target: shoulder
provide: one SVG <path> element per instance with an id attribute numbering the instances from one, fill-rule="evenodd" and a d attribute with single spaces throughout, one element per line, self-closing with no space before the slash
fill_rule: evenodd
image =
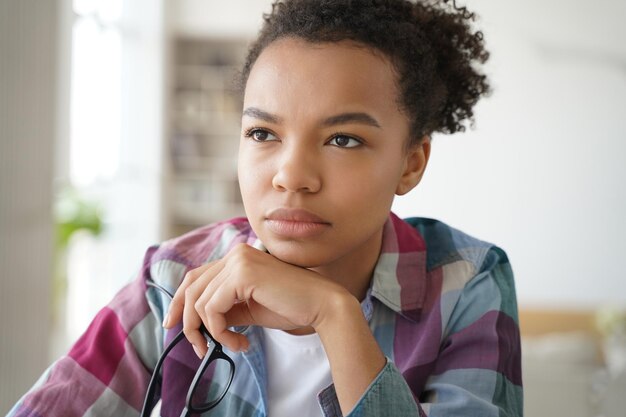
<path id="1" fill-rule="evenodd" d="M 239 217 L 206 225 L 174 238 L 165 241 L 155 247 L 155 251 L 151 257 L 152 262 L 157 262 L 164 259 L 182 263 L 189 266 L 195 267 L 221 257 L 235 244 L 243 242 L 250 242 L 256 239 L 247 218 Z"/>
<path id="2" fill-rule="evenodd" d="M 423 218 L 408 218 L 406 222 L 414 227 L 423 238 L 427 249 L 427 268 L 432 276 L 438 276 L 441 280 L 440 294 L 442 304 L 447 304 L 451 313 L 453 305 L 464 314 L 463 322 L 472 321 L 471 315 L 476 319 L 486 311 L 499 311 L 517 321 L 517 303 L 513 272 L 506 252 L 498 246 L 471 236 L 438 220 Z"/>
<path id="3" fill-rule="evenodd" d="M 206 225 L 179 236 L 150 247 L 146 252 L 143 264 L 144 275 L 148 276 L 156 282 L 170 288 L 176 288 L 187 272 L 211 261 L 222 258 L 233 246 L 239 243 L 253 244 L 258 240 L 247 219 L 242 217 L 231 219 Z"/>
<path id="4" fill-rule="evenodd" d="M 427 254 L 427 269 L 431 271 L 440 268 L 448 268 L 452 265 L 462 263 L 469 274 L 476 275 L 482 272 L 496 267 L 501 264 L 509 264 L 508 258 L 504 250 L 492 243 L 479 239 L 436 219 L 416 217 L 411 217 L 403 220 L 413 227 L 421 236 L 425 243 Z"/>

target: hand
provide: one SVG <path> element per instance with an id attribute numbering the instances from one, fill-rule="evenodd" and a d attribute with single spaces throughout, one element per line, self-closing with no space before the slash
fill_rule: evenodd
<path id="1" fill-rule="evenodd" d="M 165 328 L 170 328 L 182 319 L 184 333 L 200 357 L 206 353 L 206 341 L 198 329 L 202 323 L 216 340 L 234 351 L 247 350 L 249 343 L 244 335 L 228 330 L 229 326 L 256 325 L 286 330 L 311 326 L 315 329 L 324 321 L 335 302 L 346 296 L 352 297 L 345 288 L 313 271 L 283 262 L 271 255 L 244 244 L 236 245 L 224 258 L 189 271 L 175 294 L 164 322 Z"/>
<path id="2" fill-rule="evenodd" d="M 234 351 L 247 350 L 249 343 L 244 335 L 228 330 L 228 326 L 256 325 L 287 330 L 311 326 L 319 335 L 327 354 L 340 406 L 345 415 L 351 410 L 385 365 L 386 360 L 371 332 L 361 310 L 359 301 L 341 285 L 313 271 L 283 262 L 273 256 L 241 243 L 235 247 L 223 258 L 188 272 L 173 298 L 164 326 L 169 329 L 182 319 L 184 332 L 199 356 L 205 356 L 207 348 L 205 339 L 199 330 L 202 322 L 216 340 Z"/>

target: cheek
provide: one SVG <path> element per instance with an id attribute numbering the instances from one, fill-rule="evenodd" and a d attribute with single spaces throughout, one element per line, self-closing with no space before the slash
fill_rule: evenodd
<path id="1" fill-rule="evenodd" d="M 363 199 L 371 199 L 371 204 L 375 204 L 380 201 L 381 203 L 392 199 L 398 184 L 400 176 L 400 168 L 397 160 L 390 158 L 376 158 L 362 163 L 350 165 L 342 165 L 338 167 L 339 172 L 332 175 L 332 178 L 326 178 L 332 181 L 334 177 L 345 195 Z"/>
<path id="2" fill-rule="evenodd" d="M 255 155 L 251 152 L 241 149 L 238 158 L 238 178 L 241 191 L 244 202 L 248 195 L 258 194 L 264 191 L 264 185 L 267 181 L 266 178 L 268 175 L 268 165 L 267 161 Z"/>

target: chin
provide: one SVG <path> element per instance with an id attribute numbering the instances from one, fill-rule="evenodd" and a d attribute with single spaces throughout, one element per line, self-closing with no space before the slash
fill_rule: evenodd
<path id="1" fill-rule="evenodd" d="M 328 263 L 330 261 L 320 254 L 315 253 L 301 244 L 296 242 L 282 242 L 266 245 L 266 248 L 270 254 L 282 261 L 293 265 L 305 268 L 314 268 Z"/>

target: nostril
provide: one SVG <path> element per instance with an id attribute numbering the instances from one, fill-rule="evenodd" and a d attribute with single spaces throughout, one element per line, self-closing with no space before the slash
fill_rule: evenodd
<path id="1" fill-rule="evenodd" d="M 314 169 L 308 169 L 304 163 L 291 163 L 283 166 L 276 173 L 273 178 L 272 181 L 273 188 L 279 191 L 296 192 L 301 192 L 310 193 L 319 191 L 321 184 L 321 179 Z"/>

